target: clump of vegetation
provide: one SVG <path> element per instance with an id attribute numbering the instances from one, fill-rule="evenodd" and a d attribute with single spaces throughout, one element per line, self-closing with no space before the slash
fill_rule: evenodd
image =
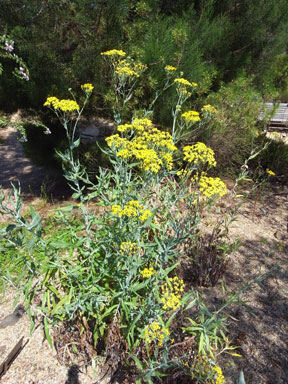
<path id="1" fill-rule="evenodd" d="M 233 350 L 225 333 L 225 319 L 209 312 L 188 280 L 180 274 L 179 262 L 192 259 L 194 264 L 202 263 L 200 252 L 195 259 L 194 251 L 200 247 L 204 258 L 207 250 L 202 246 L 203 230 L 203 213 L 215 206 L 221 197 L 230 193 L 221 178 L 209 176 L 209 170 L 216 166 L 215 152 L 201 142 L 183 146 L 183 137 L 201 121 L 199 112 L 185 109 L 184 104 L 198 85 L 182 77 L 168 76 L 169 87 L 174 87 L 178 98 L 173 114 L 171 133 L 156 128 L 151 120 L 144 115 L 125 123 L 126 112 L 118 98 L 129 93 L 132 99 L 134 90 L 129 80 L 135 74 L 121 67 L 120 73 L 114 65 L 115 115 L 118 121 L 117 132 L 106 139 L 107 145 L 105 152 L 110 161 L 110 168 L 100 168 L 94 184 L 76 156 L 81 139 L 77 137 L 77 125 L 94 87 L 89 83 L 83 84 L 84 100 L 81 107 L 74 95 L 70 100 L 49 96 L 44 104 L 55 113 L 64 128 L 68 143 L 66 150 L 57 153 L 62 162 L 65 177 L 73 191 L 74 203 L 56 210 L 55 215 L 59 228 L 49 237 L 49 228 L 43 233 L 40 216 L 30 207 L 30 213 L 23 218 L 20 191 L 16 188 L 8 206 L 1 194 L 0 210 L 13 220 L 0 234 L 15 250 L 24 267 L 22 278 L 25 300 L 32 322 L 38 312 L 32 313 L 29 306 L 37 292 L 41 292 L 42 299 L 38 309 L 43 316 L 46 338 L 53 344 L 49 328 L 60 321 L 68 327 L 79 324 L 81 332 L 88 332 L 90 342 L 113 360 L 115 370 L 123 363 L 137 382 L 154 383 L 164 375 L 175 377 L 191 377 L 195 383 L 224 382 L 222 371 L 215 358 L 219 348 L 224 351 Z M 208 276 L 204 283 L 215 284 L 224 270 L 219 269 L 233 249 L 229 244 L 226 221 L 218 224 L 213 233 L 213 251 L 217 256 L 210 262 Z M 122 51 L 112 50 L 114 62 L 122 63 Z M 118 76 L 122 77 L 124 91 L 119 94 Z M 194 312 L 189 325 L 184 321 L 193 308 Z M 184 355 L 179 345 L 188 349 Z M 213 108 L 206 107 L 206 112 L 214 112 Z M 202 270 L 197 282 L 205 275 Z"/>

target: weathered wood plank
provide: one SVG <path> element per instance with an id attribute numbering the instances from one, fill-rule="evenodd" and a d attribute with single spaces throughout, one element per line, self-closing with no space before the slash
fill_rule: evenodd
<path id="1" fill-rule="evenodd" d="M 14 359 L 15 359 L 22 348 L 23 342 L 24 337 L 22 335 L 22 338 L 18 341 L 14 347 L 8 355 L 0 365 L 0 378 L 6 373 Z"/>

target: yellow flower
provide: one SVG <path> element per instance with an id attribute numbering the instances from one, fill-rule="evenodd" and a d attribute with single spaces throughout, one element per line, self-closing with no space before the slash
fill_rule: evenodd
<path id="1" fill-rule="evenodd" d="M 175 71 L 178 69 L 175 67 L 170 65 L 166 65 L 165 68 L 166 71 Z"/>
<path id="2" fill-rule="evenodd" d="M 115 74 L 116 73 L 119 75 L 130 77 L 139 77 L 139 75 L 136 71 L 132 70 L 129 66 L 117 66 L 115 70 Z"/>
<path id="3" fill-rule="evenodd" d="M 64 112 L 71 112 L 80 109 L 78 103 L 73 100 L 64 100 L 66 99 L 60 100 L 55 97 L 48 97 L 45 103 L 44 102 L 44 106 L 52 107 L 55 109 L 59 109 L 63 111 Z"/>
<path id="4" fill-rule="evenodd" d="M 209 104 L 204 106 L 203 106 L 201 110 L 203 113 L 207 112 L 213 114 L 217 114 L 218 112 L 218 110 Z"/>
<path id="5" fill-rule="evenodd" d="M 59 101 L 59 99 L 55 97 L 48 97 L 46 101 L 43 105 L 46 106 L 50 107 L 51 106 L 55 109 L 59 108 L 58 107 Z"/>
<path id="6" fill-rule="evenodd" d="M 144 209 L 144 205 L 140 204 L 138 200 L 131 200 L 121 208 L 121 206 L 119 205 L 112 205 L 111 209 L 111 213 L 118 216 L 119 217 L 138 218 L 141 222 L 147 221 L 148 217 L 152 216 L 152 212 L 148 209 Z"/>
<path id="7" fill-rule="evenodd" d="M 214 152 L 211 148 L 207 147 L 204 143 L 199 142 L 191 146 L 186 146 L 183 148 L 184 158 L 188 163 L 198 164 L 201 163 L 205 164 L 206 163 L 211 166 L 216 166 L 216 162 L 214 156 Z"/>
<path id="8" fill-rule="evenodd" d="M 215 196 L 215 195 L 222 196 L 226 194 L 227 192 L 227 188 L 223 181 L 219 178 L 218 177 L 214 178 L 213 177 L 201 176 L 199 182 L 199 189 L 203 194 L 205 196 L 209 198 Z"/>
<path id="9" fill-rule="evenodd" d="M 131 130 L 132 128 L 132 124 L 125 124 L 121 125 L 118 125 L 117 130 L 117 131 L 122 132 L 126 132 L 127 130 Z"/>
<path id="10" fill-rule="evenodd" d="M 189 171 L 187 170 L 182 169 L 180 170 L 176 173 L 177 176 L 181 178 L 185 178 L 187 175 Z"/>
<path id="11" fill-rule="evenodd" d="M 152 127 L 153 125 L 152 121 L 149 119 L 145 118 L 139 119 L 141 118 L 134 118 L 132 125 L 133 129 L 134 129 L 138 132 L 141 132 L 148 128 Z"/>
<path id="12" fill-rule="evenodd" d="M 91 93 L 93 91 L 94 87 L 91 83 L 86 83 L 82 85 L 81 84 L 81 88 L 84 92 Z"/>
<path id="13" fill-rule="evenodd" d="M 273 171 L 268 168 L 267 167 L 266 172 L 269 176 L 274 176 L 275 174 Z"/>
<path id="14" fill-rule="evenodd" d="M 125 57 L 126 55 L 126 54 L 123 50 L 119 50 L 114 49 L 106 51 L 105 52 L 101 52 L 101 55 L 108 56 L 118 56 Z"/>
<path id="15" fill-rule="evenodd" d="M 190 86 L 191 86 L 192 88 L 193 84 L 195 84 L 197 83 L 193 83 L 192 85 L 192 83 L 187 80 L 183 78 L 176 78 L 175 77 L 174 82 L 181 85 Z"/>
<path id="16" fill-rule="evenodd" d="M 191 111 L 193 110 L 189 111 L 188 111 L 182 114 L 181 117 L 182 117 L 188 122 L 193 122 L 200 121 L 199 113 L 196 111 Z"/>
<path id="17" fill-rule="evenodd" d="M 130 242 L 122 242 L 120 245 L 120 250 L 119 250 L 121 255 L 124 256 L 125 254 L 129 256 L 131 256 L 135 254 L 139 249 L 139 248 L 136 243 Z"/>
<path id="18" fill-rule="evenodd" d="M 161 299 L 160 299 L 163 305 L 163 309 L 166 310 L 175 310 L 181 307 L 181 298 L 183 294 L 184 290 L 184 284 L 183 280 L 178 278 L 179 277 L 175 277 L 173 278 L 169 278 L 167 283 L 166 281 L 161 288 L 161 292 L 162 296 Z"/>
<path id="19" fill-rule="evenodd" d="M 225 378 L 222 372 L 222 369 L 218 366 L 214 366 L 216 367 L 213 367 L 214 372 L 215 370 L 216 375 L 215 379 L 215 384 L 224 384 L 225 382 Z"/>
<path id="20" fill-rule="evenodd" d="M 153 267 L 149 267 L 151 268 L 144 268 L 141 272 L 140 270 L 140 274 L 142 275 L 142 278 L 149 278 L 155 273 L 155 269 L 154 271 Z"/>
<path id="21" fill-rule="evenodd" d="M 121 212 L 121 208 L 120 205 L 112 205 L 111 212 L 113 215 L 117 215 Z"/>
<path id="22" fill-rule="evenodd" d="M 159 347 L 160 346 L 164 345 L 163 344 L 164 339 L 170 335 L 170 333 L 169 329 L 162 326 L 159 322 L 155 321 L 154 321 L 146 327 L 145 330 L 144 334 L 146 342 L 149 344 L 153 342 L 158 342 Z"/>

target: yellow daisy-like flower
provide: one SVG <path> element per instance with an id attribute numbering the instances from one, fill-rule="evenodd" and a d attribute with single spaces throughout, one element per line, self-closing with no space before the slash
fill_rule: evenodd
<path id="1" fill-rule="evenodd" d="M 122 242 L 120 245 L 120 249 L 119 251 L 122 256 L 126 255 L 131 256 L 135 254 L 139 249 L 139 248 L 136 243 L 130 242 L 130 241 L 128 242 Z"/>
<path id="2" fill-rule="evenodd" d="M 204 106 L 203 106 L 201 110 L 203 113 L 207 112 L 211 114 L 217 114 L 218 112 L 218 110 L 209 104 Z"/>
<path id="3" fill-rule="evenodd" d="M 187 86 L 191 86 L 192 88 L 193 84 L 187 80 L 183 78 L 175 78 L 174 81 L 175 83 Z M 195 82 L 194 84 L 196 84 Z"/>
<path id="4" fill-rule="evenodd" d="M 123 50 L 119 50 L 114 49 L 106 51 L 105 52 L 101 52 L 101 55 L 108 56 L 116 56 L 125 57 L 126 55 L 126 54 Z"/>
<path id="5" fill-rule="evenodd" d="M 134 77 L 139 77 L 139 74 L 128 66 L 117 66 L 115 70 L 115 74 L 116 73 L 121 76 Z"/>
<path id="6" fill-rule="evenodd" d="M 175 310 L 181 307 L 181 298 L 183 294 L 184 290 L 184 284 L 183 280 L 178 278 L 179 277 L 175 277 L 173 278 L 169 278 L 167 283 L 166 281 L 161 288 L 161 292 L 162 296 L 161 299 L 160 299 L 163 305 L 163 309 L 166 310 Z"/>
<path id="7" fill-rule="evenodd" d="M 81 88 L 84 92 L 91 93 L 93 91 L 94 87 L 91 83 L 86 83 L 82 85 L 81 84 Z"/>
<path id="8" fill-rule="evenodd" d="M 147 220 L 151 215 L 152 217 L 152 213 L 150 210 L 143 208 L 145 207 L 141 204 L 140 204 L 138 200 L 132 200 L 125 204 L 123 208 L 122 209 L 120 205 L 112 205 L 111 209 L 111 213 L 119 217 L 137 218 L 141 221 L 143 222 Z"/>
<path id="9" fill-rule="evenodd" d="M 227 188 L 225 184 L 220 178 L 216 177 L 216 178 L 204 176 L 201 176 L 199 182 L 199 189 L 203 194 L 205 196 L 209 198 L 210 198 L 216 195 L 220 196 L 224 196 L 227 192 Z"/>
<path id="10" fill-rule="evenodd" d="M 224 384 L 225 382 L 225 378 L 223 374 L 222 369 L 218 366 L 214 366 L 216 367 L 213 367 L 214 372 L 215 370 L 216 375 L 215 379 L 215 384 Z"/>
<path id="11" fill-rule="evenodd" d="M 170 333 L 169 329 L 164 327 L 157 321 L 154 321 L 146 327 L 145 330 L 144 334 L 146 342 L 150 344 L 154 342 L 158 342 L 158 345 L 161 346 L 163 345 L 164 339 L 170 335 Z"/>
<path id="12" fill-rule="evenodd" d="M 274 176 L 275 174 L 273 171 L 268 168 L 267 167 L 266 172 L 269 176 Z"/>
<path id="13" fill-rule="evenodd" d="M 140 272 L 140 273 L 143 279 L 144 278 L 150 278 L 155 272 L 154 268 L 152 267 L 148 267 L 150 268 L 145 268 L 141 271 Z"/>
<path id="14" fill-rule="evenodd" d="M 205 164 L 206 163 L 211 166 L 216 166 L 216 162 L 214 156 L 214 151 L 203 143 L 199 142 L 191 146 L 185 146 L 183 149 L 184 156 L 184 160 L 188 162 L 189 163 L 197 164 L 201 163 Z"/>
<path id="15" fill-rule="evenodd" d="M 185 121 L 190 123 L 191 122 L 195 122 L 200 121 L 200 117 L 198 112 L 196 111 L 191 111 L 193 110 L 185 112 L 180 116 L 182 117 L 186 120 Z"/>
<path id="16" fill-rule="evenodd" d="M 65 99 L 59 100 L 58 98 L 54 97 L 48 97 L 45 103 L 44 102 L 44 106 L 53 107 L 54 109 L 58 109 L 63 111 L 64 112 L 70 112 L 81 109 L 80 108 L 78 104 L 78 103 L 73 100 Z"/>
<path id="17" fill-rule="evenodd" d="M 132 129 L 133 125 L 132 127 L 132 124 L 125 124 L 121 125 L 118 125 L 117 130 L 117 131 L 121 132 L 125 132 Z"/>
<path id="18" fill-rule="evenodd" d="M 175 67 L 170 65 L 166 65 L 165 68 L 166 71 L 175 71 L 178 69 Z"/>

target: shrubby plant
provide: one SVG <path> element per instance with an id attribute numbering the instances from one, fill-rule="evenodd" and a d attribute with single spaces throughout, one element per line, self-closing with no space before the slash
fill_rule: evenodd
<path id="1" fill-rule="evenodd" d="M 197 84 L 184 78 L 169 76 L 169 86 L 174 87 L 179 99 L 173 113 L 173 125 L 170 132 L 157 129 L 148 117 L 133 117 L 131 121 L 125 122 L 125 107 L 135 86 L 133 79 L 140 75 L 137 71 L 141 64 L 124 63 L 125 51 L 111 50 L 102 54 L 113 58 L 112 65 L 115 99 L 115 116 L 118 123 L 116 133 L 106 139 L 107 147 L 103 149 L 111 164 L 109 168 L 100 168 L 95 183 L 90 180 L 85 169 L 75 155 L 81 139 L 77 136 L 77 125 L 93 90 L 93 84 L 87 83 L 81 86 L 84 96 L 82 106 L 71 93 L 72 99 L 59 99 L 54 96 L 48 97 L 44 105 L 54 111 L 65 130 L 69 147 L 63 152 L 59 152 L 65 177 L 74 192 L 73 196 L 75 203 L 57 209 L 55 215 L 63 227 L 63 231 L 51 237 L 43 236 L 40 216 L 31 208 L 30 217 L 24 218 L 21 212 L 22 204 L 19 190 L 14 186 L 14 205 L 11 209 L 1 194 L 1 212 L 10 216 L 13 222 L 0 233 L 16 250 L 19 258 L 23 260 L 27 270 L 20 279 L 25 279 L 24 290 L 26 304 L 30 304 L 40 290 L 42 297 L 38 310 L 43 316 L 46 336 L 49 342 L 53 342 L 48 329 L 59 321 L 71 324 L 80 323 L 83 331 L 92 332 L 92 340 L 95 347 L 104 343 L 105 353 L 118 366 L 125 358 L 126 364 L 137 367 L 138 382 L 144 381 L 150 383 L 166 374 L 189 375 L 198 383 L 211 382 L 224 383 L 224 378 L 221 369 L 215 365 L 212 352 L 207 359 L 207 347 L 215 352 L 220 340 L 226 342 L 221 319 L 213 317 L 206 319 L 204 313 L 206 309 L 196 293 L 180 275 L 179 263 L 189 257 L 195 265 L 201 261 L 195 256 L 204 235 L 203 213 L 212 209 L 221 197 L 229 193 L 221 178 L 209 176 L 209 170 L 216 166 L 215 152 L 200 141 L 183 146 L 183 139 L 202 119 L 197 111 L 185 111 L 184 104 Z M 195 321 L 191 321 L 194 327 L 186 328 L 181 324 L 184 314 L 194 307 L 200 311 L 201 329 L 205 330 L 205 346 L 201 337 L 195 341 L 193 337 L 190 342 L 198 344 L 198 354 L 191 346 L 183 356 L 177 355 L 177 345 L 185 345 L 185 339 L 195 328 Z M 232 250 L 222 238 L 222 224 L 218 224 L 213 239 L 216 261 L 209 264 L 211 275 Z M 72 213 L 80 217 L 77 226 L 73 225 Z M 202 112 L 214 114 L 214 108 L 206 106 Z M 35 251 L 43 256 L 40 263 Z M 29 311 L 32 319 L 37 315 Z M 227 232 L 227 221 L 223 229 Z"/>

